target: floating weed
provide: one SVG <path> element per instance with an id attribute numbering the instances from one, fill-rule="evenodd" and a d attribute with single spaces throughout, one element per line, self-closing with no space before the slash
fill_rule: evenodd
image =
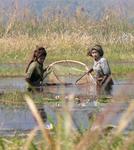
<path id="1" fill-rule="evenodd" d="M 0 103 L 3 104 L 10 105 L 8 106 L 12 105 L 12 104 L 17 106 L 18 105 L 26 105 L 26 103 L 24 99 L 24 96 L 22 95 L 27 94 L 32 97 L 35 103 L 38 104 L 44 104 L 44 103 L 49 105 L 53 105 L 56 106 L 58 104 L 59 105 L 63 103 L 63 100 L 60 99 L 50 98 L 45 97 L 45 95 L 41 93 L 32 94 L 32 93 L 27 92 L 13 91 L 14 92 L 4 93 L 5 92 L 1 93 L 0 98 Z"/>
<path id="2" fill-rule="evenodd" d="M 103 103 L 107 103 L 111 102 L 112 97 L 102 96 L 100 98 L 99 96 L 98 102 Z"/>

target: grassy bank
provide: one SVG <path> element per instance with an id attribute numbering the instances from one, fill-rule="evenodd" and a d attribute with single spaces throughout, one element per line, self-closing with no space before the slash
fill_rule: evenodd
<path id="1" fill-rule="evenodd" d="M 108 9 L 99 20 L 93 20 L 87 12 L 79 8 L 70 16 L 65 16 L 67 9 L 63 9 L 59 14 L 59 11 L 55 10 L 48 9 L 46 13 L 39 17 L 32 13 L 33 12 L 29 9 L 26 15 L 25 10 L 18 13 L 14 10 L 12 10 L 13 16 L 11 15 L 7 16 L 7 21 L 5 22 L 1 20 L 0 24 L 1 28 L 0 33 L 0 47 L 1 51 L 0 56 L 0 63 L 25 63 L 29 60 L 36 45 L 42 45 L 46 47 L 48 52 L 48 57 L 46 61 L 49 63 L 56 60 L 65 59 L 72 59 L 79 60 L 84 62 L 88 62 L 88 58 L 86 56 L 87 48 L 91 46 L 95 43 L 99 43 L 103 46 L 105 51 L 105 55 L 112 61 L 118 60 L 123 61 L 129 61 L 134 58 L 133 50 L 134 36 L 133 27 L 134 25 L 129 23 L 124 19 L 113 11 Z M 0 18 L 5 18 L 4 13 Z"/>
<path id="2" fill-rule="evenodd" d="M 86 55 L 87 51 L 87 48 L 92 46 L 94 42 L 95 44 L 99 40 L 92 40 L 95 39 L 94 35 L 91 35 L 85 32 L 86 33 L 80 32 L 82 33 L 75 33 L 71 32 L 73 33 L 62 33 L 62 35 L 57 33 L 52 33 L 48 35 L 39 35 L 36 37 L 31 37 L 24 35 L 18 35 L 15 37 L 1 38 L 0 41 L 0 46 L 1 50 L 0 57 L 0 63 L 21 63 L 25 64 L 29 61 L 36 46 L 37 45 L 42 45 L 47 48 L 48 55 L 46 61 L 46 63 L 50 63 L 56 61 L 56 60 L 67 59 L 72 59 L 81 61 L 87 63 L 91 61 Z M 102 45 L 104 49 L 105 53 L 105 57 L 106 57 L 111 61 L 131 61 L 134 59 L 133 48 L 133 42 L 129 41 L 128 42 L 124 44 L 124 42 L 120 43 L 116 43 L 116 40 L 114 43 L 114 40 L 111 44 L 110 41 L 104 41 L 107 39 L 100 39 L 99 41 Z M 99 33 L 98 36 L 100 36 Z"/>
<path id="3" fill-rule="evenodd" d="M 9 12 L 14 15 L 7 14 L 7 18 L 6 22 L 2 21 L 4 17 L 4 14 L 0 23 L 0 47 L 1 51 L 0 56 L 0 63 L 3 64 L 14 63 L 18 63 L 26 65 L 29 61 L 36 46 L 37 45 L 43 46 L 47 48 L 48 55 L 46 60 L 46 64 L 49 64 L 55 61 L 65 59 L 72 59 L 81 61 L 89 65 L 91 64 L 92 60 L 86 56 L 87 48 L 91 47 L 94 43 L 98 43 L 102 45 L 104 49 L 105 53 L 105 57 L 107 57 L 110 62 L 132 61 L 134 58 L 133 50 L 134 48 L 134 34 L 133 29 L 134 25 L 130 23 L 126 20 L 122 18 L 113 11 L 112 10 L 106 11 L 100 19 L 101 20 L 93 20 L 88 12 L 81 10 L 83 9 L 78 8 L 71 16 L 65 16 L 67 9 L 63 10 L 60 12 L 54 9 L 53 11 L 48 9 L 46 13 L 45 13 L 40 16 L 33 14 L 29 8 L 28 12 L 22 11 L 18 13 L 17 11 Z M 15 70 L 11 68 L 7 69 L 0 67 L 0 75 L 23 75 L 24 68 Z M 118 68 L 113 65 L 112 68 L 114 71 L 114 73 L 123 73 L 127 70 L 124 66 L 122 70 Z M 134 69 L 129 66 L 129 72 L 134 71 Z"/>
<path id="4" fill-rule="evenodd" d="M 17 63 L 13 64 L 12 63 L 8 64 L 1 64 L 0 67 L 0 77 L 18 77 L 22 76 L 23 77 L 25 76 L 25 72 L 26 66 L 28 64 L 15 64 Z M 125 78 L 125 76 L 134 72 L 134 62 L 130 62 L 126 61 L 128 62 L 115 61 L 111 61 L 109 62 L 112 72 L 112 74 L 116 77 L 114 78 L 119 78 L 124 76 Z M 91 59 L 88 61 L 87 59 L 87 63 L 84 61 L 86 60 L 80 61 L 85 62 L 85 64 L 90 67 L 91 65 L 92 67 L 92 63 L 93 63 Z M 52 63 L 53 61 L 51 62 L 46 62 L 45 64 L 46 66 Z M 72 58 L 73 60 L 75 59 L 73 58 Z M 57 59 L 53 60 L 56 61 L 56 60 Z M 62 57 L 61 60 L 63 59 Z M 68 59 L 70 59 L 69 57 Z"/>

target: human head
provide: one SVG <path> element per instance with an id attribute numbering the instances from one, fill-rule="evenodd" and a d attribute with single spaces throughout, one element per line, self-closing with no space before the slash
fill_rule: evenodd
<path id="1" fill-rule="evenodd" d="M 47 53 L 44 47 L 38 47 L 34 52 L 36 58 L 38 59 L 40 57 L 46 57 L 47 55 Z"/>
<path id="2" fill-rule="evenodd" d="M 26 71 L 27 72 L 30 65 L 33 61 L 40 61 L 39 58 L 41 58 L 42 59 L 40 63 L 42 64 L 44 61 L 47 55 L 46 49 L 43 47 L 36 46 L 36 49 L 35 49 L 31 60 L 27 66 Z"/>
<path id="3" fill-rule="evenodd" d="M 35 58 L 39 63 L 43 63 L 47 55 L 47 53 L 44 47 L 38 47 L 36 51 L 35 49 Z"/>
<path id="4" fill-rule="evenodd" d="M 100 57 L 102 57 L 104 53 L 101 45 L 97 44 L 95 45 L 91 48 L 88 49 L 87 56 L 91 56 L 92 58 L 92 51 L 95 50 L 99 53 Z"/>

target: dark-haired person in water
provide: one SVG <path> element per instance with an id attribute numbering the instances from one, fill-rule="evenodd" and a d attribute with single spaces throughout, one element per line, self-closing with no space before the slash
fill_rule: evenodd
<path id="1" fill-rule="evenodd" d="M 107 95 L 111 95 L 112 88 L 113 82 L 112 78 L 111 77 L 111 70 L 108 62 L 106 58 L 103 57 L 104 53 L 104 52 L 101 45 L 96 44 L 94 47 L 88 49 L 88 51 L 87 56 L 91 56 L 94 60 L 94 63 L 92 67 L 88 72 L 90 73 L 95 72 L 96 76 L 96 80 L 98 92 L 98 96 L 102 91 Z"/>
<path id="2" fill-rule="evenodd" d="M 42 90 L 41 85 L 43 81 L 43 75 L 46 70 L 43 65 L 45 59 L 47 55 L 47 53 L 44 47 L 37 47 L 36 51 L 35 49 L 34 52 L 33 56 L 26 69 L 26 77 L 25 79 L 28 84 L 28 91 L 34 91 L 34 90 L 38 91 Z"/>

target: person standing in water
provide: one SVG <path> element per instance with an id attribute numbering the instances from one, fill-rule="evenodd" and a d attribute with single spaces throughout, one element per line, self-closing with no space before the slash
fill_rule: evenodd
<path id="1" fill-rule="evenodd" d="M 40 91 L 42 90 L 41 85 L 43 81 L 43 76 L 44 72 L 48 69 L 42 69 L 44 68 L 43 64 L 45 59 L 47 55 L 47 53 L 44 47 L 37 47 L 37 48 L 34 52 L 33 56 L 26 69 L 26 77 L 25 79 L 28 84 L 28 86 L 27 90 L 30 91 Z"/>
<path id="2" fill-rule="evenodd" d="M 111 70 L 108 62 L 107 59 L 103 57 L 104 53 L 102 46 L 98 44 L 95 45 L 95 46 L 89 49 L 88 48 L 87 56 L 91 56 L 94 60 L 94 63 L 91 69 L 89 69 L 88 73 L 96 72 L 95 73 L 95 74 L 97 89 L 98 95 L 102 94 L 102 92 L 107 95 L 111 95 L 113 82 L 111 75 Z"/>
<path id="3" fill-rule="evenodd" d="M 37 47 L 36 51 L 35 49 L 33 55 L 33 56 L 26 69 L 26 77 L 25 79 L 28 84 L 28 86 L 27 90 L 30 92 L 42 92 L 43 90 L 42 85 L 41 87 L 44 78 L 43 76 L 45 71 L 46 72 L 48 67 L 47 66 L 44 70 L 44 66 L 43 64 L 46 58 L 47 54 L 46 49 L 43 47 Z M 53 128 L 52 124 L 47 121 L 47 115 L 43 107 L 43 105 L 39 105 L 41 106 L 37 106 L 38 111 L 41 117 L 45 124 L 45 128 L 47 129 L 51 129 Z"/>

